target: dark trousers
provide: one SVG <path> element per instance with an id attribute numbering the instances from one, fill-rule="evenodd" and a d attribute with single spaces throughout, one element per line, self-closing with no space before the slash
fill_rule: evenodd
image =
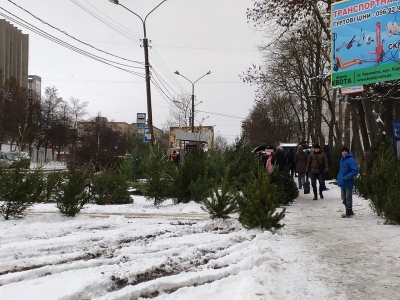
<path id="1" fill-rule="evenodd" d="M 313 190 L 315 196 L 317 196 L 317 191 L 316 182 L 318 179 L 319 183 L 319 191 L 321 194 L 324 188 L 324 181 L 323 174 L 319 173 L 311 173 L 311 183 Z"/>
<path id="2" fill-rule="evenodd" d="M 293 178 L 295 174 L 295 167 L 293 166 L 292 168 L 291 165 L 289 170 L 290 174 L 292 177 Z"/>

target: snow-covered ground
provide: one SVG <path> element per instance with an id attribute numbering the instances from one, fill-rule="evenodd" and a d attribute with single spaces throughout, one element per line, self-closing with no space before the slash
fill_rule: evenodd
<path id="1" fill-rule="evenodd" d="M 383 220 L 371 211 L 366 200 L 354 197 L 355 217 L 350 219 L 339 218 L 344 209 L 339 196 L 340 191 L 334 184 L 328 184 L 330 190 L 325 193 L 325 199 L 312 202 L 312 195 L 301 195 L 294 203 L 287 207 L 287 214 L 283 221 L 287 225 L 276 233 L 244 229 L 235 217 L 227 221 L 211 221 L 196 203 L 173 205 L 170 200 L 157 208 L 140 196 L 133 196 L 134 203 L 120 206 L 104 206 L 90 205 L 75 218 L 62 217 L 52 203 L 35 205 L 23 219 L 0 221 L 0 299 L 12 300 L 97 299 L 170 299 L 197 300 L 216 299 L 220 300 L 315 299 L 400 299 L 400 226 L 383 225 Z"/>

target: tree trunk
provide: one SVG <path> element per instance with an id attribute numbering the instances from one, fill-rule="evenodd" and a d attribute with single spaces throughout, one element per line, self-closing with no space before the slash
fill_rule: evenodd
<path id="1" fill-rule="evenodd" d="M 344 117 L 344 110 L 343 108 L 346 101 L 346 97 L 344 98 L 342 98 L 339 103 L 338 116 L 338 141 L 339 145 L 343 145 L 343 137 L 344 129 L 343 131 Z"/>
<path id="2" fill-rule="evenodd" d="M 358 108 L 357 110 L 358 103 L 361 101 L 352 101 L 351 105 L 351 112 L 352 118 L 351 116 L 352 130 L 352 147 L 351 145 L 352 152 L 354 156 L 357 161 L 362 161 L 363 157 L 363 149 L 360 136 L 360 131 L 359 124 L 357 116 Z"/>
<path id="3" fill-rule="evenodd" d="M 365 121 L 367 126 L 370 142 L 373 143 L 375 142 L 378 136 L 378 129 L 377 125 L 375 121 L 376 117 L 375 118 L 372 112 L 373 110 L 373 106 L 371 100 L 362 99 L 362 103 L 364 108 L 365 117 Z"/>
<path id="4" fill-rule="evenodd" d="M 359 125 L 362 138 L 363 150 L 365 151 L 369 151 L 370 149 L 370 142 L 368 134 L 366 122 L 365 118 L 365 114 L 363 105 L 361 100 L 358 100 L 357 103 L 357 110 L 355 110 L 356 115 L 357 113 L 358 110 L 358 125 Z M 355 115 L 354 115 L 355 118 L 357 116 Z"/>
<path id="5" fill-rule="evenodd" d="M 351 137 L 350 139 L 351 115 L 351 107 L 350 103 L 348 103 L 345 108 L 344 125 L 343 123 L 344 129 L 343 145 L 350 145 Z"/>

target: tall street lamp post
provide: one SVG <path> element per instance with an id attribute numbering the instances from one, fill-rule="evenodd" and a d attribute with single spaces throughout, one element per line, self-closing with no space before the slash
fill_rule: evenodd
<path id="1" fill-rule="evenodd" d="M 151 94 L 150 81 L 150 77 L 149 66 L 150 68 L 148 53 L 148 41 L 146 31 L 146 26 L 145 24 L 148 16 L 155 10 L 163 3 L 168 0 L 164 0 L 160 3 L 146 15 L 144 19 L 134 12 L 125 6 L 119 3 L 119 0 L 108 0 L 111 2 L 124 8 L 135 15 L 141 20 L 143 27 L 144 36 L 143 40 L 143 44 L 145 59 L 146 88 L 147 100 L 148 125 L 149 133 L 151 137 L 151 143 L 154 144 L 153 125 L 152 113 Z"/>
<path id="2" fill-rule="evenodd" d="M 207 75 L 211 74 L 211 72 L 209 71 L 205 74 L 199 78 L 195 81 L 193 82 L 183 75 L 181 74 L 177 71 L 174 72 L 174 73 L 181 76 L 187 80 L 192 84 L 192 104 L 191 121 L 191 129 L 193 134 L 194 132 L 194 97 L 194 87 L 195 83 Z"/>

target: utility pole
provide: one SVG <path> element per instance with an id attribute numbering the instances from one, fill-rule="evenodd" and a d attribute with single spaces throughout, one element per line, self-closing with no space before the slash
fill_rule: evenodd
<path id="1" fill-rule="evenodd" d="M 148 53 L 148 41 L 146 33 L 146 28 L 145 24 L 148 16 L 163 3 L 167 0 L 164 0 L 161 2 L 153 9 L 148 13 L 144 19 L 134 12 L 125 6 L 120 3 L 119 4 L 119 0 L 108 0 L 111 2 L 124 8 L 135 15 L 141 20 L 143 27 L 144 38 L 143 39 L 143 45 L 145 57 L 145 68 L 147 103 L 147 107 L 148 121 L 147 119 L 149 133 L 151 137 L 151 142 L 152 146 L 154 144 L 153 125 L 152 110 L 151 97 L 150 74 L 149 68 L 150 68 Z"/>
<path id="2" fill-rule="evenodd" d="M 154 145 L 153 124 L 152 113 L 151 92 L 150 79 L 149 63 L 148 52 L 148 40 L 146 36 L 146 33 L 145 24 L 143 21 L 144 36 L 143 43 L 145 58 L 145 63 L 146 83 L 147 107 L 148 113 L 148 125 L 149 133 L 151 137 L 150 141 L 151 145 Z"/>

